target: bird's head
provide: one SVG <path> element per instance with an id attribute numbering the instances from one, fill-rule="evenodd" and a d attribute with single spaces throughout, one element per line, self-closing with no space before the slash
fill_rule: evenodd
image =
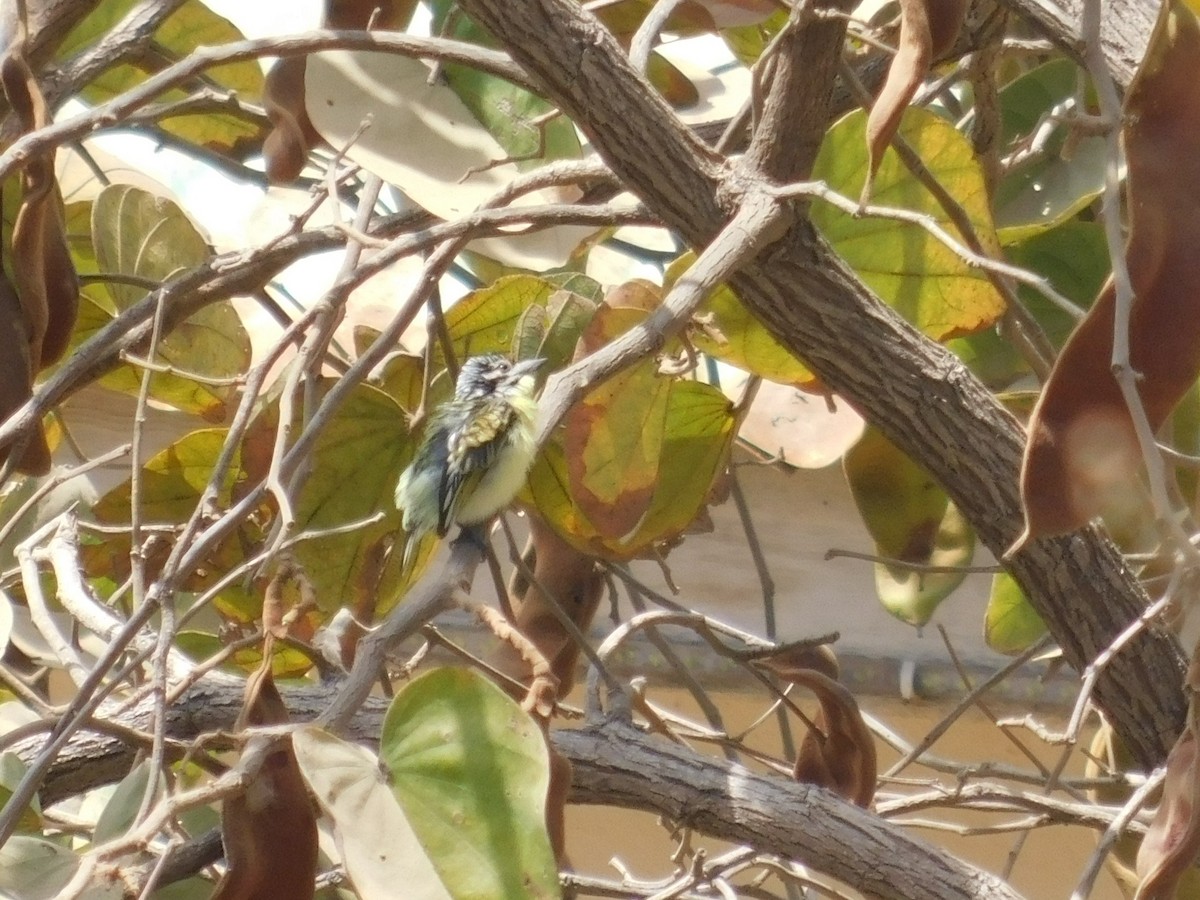
<path id="1" fill-rule="evenodd" d="M 545 360 L 537 358 L 513 362 L 500 354 L 486 354 L 468 358 L 461 367 L 456 384 L 455 395 L 456 400 L 474 400 L 483 398 L 495 393 L 508 394 L 517 390 L 526 378 L 531 379 Z"/>

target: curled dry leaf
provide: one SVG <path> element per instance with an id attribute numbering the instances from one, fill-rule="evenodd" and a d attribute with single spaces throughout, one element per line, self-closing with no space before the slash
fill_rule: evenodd
<path id="1" fill-rule="evenodd" d="M 588 631 L 604 588 L 604 578 L 597 568 L 595 558 L 580 551 L 566 542 L 537 515 L 529 515 L 531 553 L 527 551 L 524 557 L 533 574 L 532 581 L 516 572 L 509 587 L 510 600 L 514 611 L 516 629 L 530 641 L 550 664 L 551 674 L 558 680 L 559 697 L 569 693 L 574 684 L 580 649 L 555 614 L 553 605 L 566 612 L 582 632 Z M 523 683 L 527 682 L 531 674 L 529 662 L 511 643 L 500 643 L 490 661 L 500 671 Z M 524 697 L 518 692 L 513 698 L 519 701 Z"/>
<path id="2" fill-rule="evenodd" d="M 262 762 L 242 793 L 224 802 L 222 812 L 222 833 L 228 869 L 214 893 L 214 900 L 301 900 L 314 897 L 318 845 L 315 815 L 289 738 L 278 740 L 255 736 L 246 744 L 243 759 L 256 751 L 263 754 Z M 268 635 L 264 648 L 264 663 L 247 681 L 243 706 L 236 727 L 239 731 L 251 726 L 286 724 L 289 718 L 287 709 L 274 683 L 271 670 L 272 640 Z"/>
<path id="3" fill-rule="evenodd" d="M 820 708 L 800 745 L 793 771 L 796 781 L 824 786 L 863 808 L 868 808 L 874 797 L 877 772 L 877 758 L 874 742 L 852 693 L 836 680 L 838 669 L 836 658 L 826 645 L 813 648 L 807 647 L 784 656 L 768 657 L 760 662 L 780 677 L 809 689 L 818 697 Z"/>
<path id="4" fill-rule="evenodd" d="M 967 7 L 966 0 L 899 0 L 901 19 L 898 47 L 882 89 L 871 110 L 866 129 L 869 166 L 861 197 L 862 204 L 868 202 L 873 178 L 884 152 L 898 129 L 903 113 L 926 75 L 934 59 L 950 49 L 961 27 Z"/>
<path id="5" fill-rule="evenodd" d="M 312 124 L 304 108 L 306 57 L 289 57 L 281 60 L 266 74 L 264 89 L 264 109 L 273 128 L 264 139 L 263 152 L 267 176 L 272 184 L 287 184 L 299 177 L 305 165 L 310 151 L 322 141 Z"/>
<path id="6" fill-rule="evenodd" d="M 1126 258 L 1134 294 L 1129 327 L 1130 364 L 1138 374 L 1138 392 L 1151 428 L 1157 431 L 1200 373 L 1200 246 L 1200 26 L 1189 6 L 1177 0 L 1163 6 L 1145 58 L 1126 99 L 1124 139 L 1127 162 L 1130 227 Z M 1129 493 L 1136 488 L 1141 458 L 1132 420 L 1112 371 L 1115 293 L 1111 280 L 1062 350 L 1033 413 L 1021 477 L 1026 528 L 1013 550 L 1032 538 L 1072 531 L 1103 512 L 1112 514 L 1142 501 Z"/>
<path id="7" fill-rule="evenodd" d="M 1181 878 L 1193 865 L 1200 850 L 1200 806 L 1197 802 L 1197 792 L 1200 788 L 1200 756 L 1194 732 L 1188 728 L 1179 738 L 1169 754 L 1161 802 L 1137 855 L 1137 874 L 1141 879 L 1135 900 L 1167 900 L 1176 896 L 1176 889 Z"/>
<path id="8" fill-rule="evenodd" d="M 0 311 L 6 325 L 6 359 L 0 373 L 5 382 L 0 387 L 0 419 L 9 416 L 30 397 L 36 372 L 60 359 L 66 350 L 76 319 L 79 295 L 78 278 L 69 252 L 61 210 L 62 202 L 54 172 L 55 152 L 51 149 L 31 156 L 19 175 L 20 201 L 12 227 L 8 270 L 2 276 Z M 0 60 L 0 85 L 24 133 L 30 133 L 48 125 L 52 121 L 43 96 L 25 57 L 25 33 L 20 27 Z M 50 468 L 50 451 L 40 424 L 29 437 L 16 469 L 28 474 L 44 474 Z M 8 454 L 0 451 L 0 460 Z"/>

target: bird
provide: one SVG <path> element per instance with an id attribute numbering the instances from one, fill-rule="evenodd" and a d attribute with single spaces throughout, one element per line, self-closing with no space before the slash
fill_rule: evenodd
<path id="1" fill-rule="evenodd" d="M 535 454 L 536 372 L 546 360 L 537 358 L 514 362 L 497 353 L 469 357 L 462 365 L 456 381 L 454 397 L 438 406 L 431 414 L 421 442 L 410 465 L 400 474 L 395 493 L 396 506 L 402 513 L 401 525 L 408 536 L 403 566 L 407 570 L 422 538 L 432 531 L 444 538 L 452 524 L 469 527 L 486 522 L 509 505 L 523 485 Z"/>

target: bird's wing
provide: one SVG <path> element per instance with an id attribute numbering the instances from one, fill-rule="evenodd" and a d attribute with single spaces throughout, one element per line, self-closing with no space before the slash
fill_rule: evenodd
<path id="1" fill-rule="evenodd" d="M 461 498 L 470 495 L 505 443 L 515 415 L 513 407 L 503 400 L 495 399 L 488 402 L 475 412 L 471 420 L 464 428 L 450 434 L 445 444 L 446 453 L 445 478 L 441 486 L 439 497 L 439 534 L 444 536 L 454 518 Z"/>

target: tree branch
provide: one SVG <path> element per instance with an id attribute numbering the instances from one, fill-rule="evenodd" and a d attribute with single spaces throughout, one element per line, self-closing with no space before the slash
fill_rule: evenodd
<path id="1" fill-rule="evenodd" d="M 804 359 L 830 388 L 843 395 L 892 440 L 935 474 L 994 555 L 1001 555 L 1022 530 L 1017 482 L 1024 431 L 975 377 L 949 352 L 920 335 L 869 291 L 803 217 L 785 235 L 732 280 L 741 298 L 784 345 Z M 729 173 L 709 148 L 702 146 L 631 66 L 612 36 L 589 13 L 568 0 L 462 0 L 464 10 L 493 32 L 557 105 L 577 122 L 618 177 L 694 247 L 706 247 L 733 215 L 743 183 L 726 184 Z M 1110 541 L 1091 529 L 1063 538 L 1038 541 L 1011 560 L 1011 569 L 1075 668 L 1082 669 L 1145 607 L 1148 600 Z M 1174 639 L 1147 631 L 1113 659 L 1096 686 L 1096 698 L 1139 764 L 1149 769 L 1163 760 L 1184 717 L 1183 657 Z M 827 122 L 826 91 L 809 87 L 809 107 L 789 109 L 789 118 L 801 132 L 805 121 Z M 775 164 L 774 177 L 800 178 L 806 154 L 791 154 Z M 807 49 L 810 54 L 838 54 L 840 41 Z M 805 71 L 824 71 L 825 62 L 806 57 Z M 782 96 L 796 96 L 796 85 L 781 84 Z"/>
<path id="2" fill-rule="evenodd" d="M 552 743 L 573 763 L 572 802 L 609 804 L 653 812 L 725 840 L 753 845 L 758 851 L 795 859 L 843 881 L 868 896 L 901 900 L 948 900 L 952 899 L 1015 900 L 1020 896 L 998 879 L 822 789 L 781 777 L 753 773 L 736 764 L 656 739 L 630 726 L 611 721 L 584 729 L 552 731 Z M 91 732 L 75 736 L 42 780 L 39 795 L 43 806 L 124 776 L 137 750 L 113 735 Z M 232 728 L 244 700 L 242 680 L 213 672 L 167 710 L 166 736 L 181 741 Z M 387 701 L 373 696 L 347 724 L 346 736 L 360 743 L 377 745 Z M 283 692 L 294 722 L 313 720 L 328 707 L 330 690 L 304 687 Z M 148 729 L 155 708 L 151 698 L 146 698 L 113 719 L 121 725 L 140 730 Z M 40 741 L 36 737 L 12 748 L 25 760 L 36 757 Z"/>

